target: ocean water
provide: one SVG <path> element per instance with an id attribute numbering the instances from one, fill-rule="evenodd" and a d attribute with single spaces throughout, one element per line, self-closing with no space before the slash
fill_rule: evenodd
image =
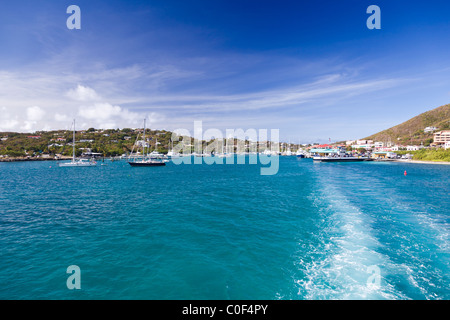
<path id="1" fill-rule="evenodd" d="M 309 159 L 281 157 L 278 175 L 262 176 L 258 165 L 175 165 L 169 162 L 166 167 L 132 168 L 125 162 L 104 162 L 108 165 L 89 168 L 59 168 L 55 162 L 0 163 L 0 299 L 450 299 L 450 181 L 450 166 L 395 163 L 314 163 Z M 79 266 L 81 289 L 69 290 L 66 283 L 69 276 L 66 269 L 72 265 Z"/>

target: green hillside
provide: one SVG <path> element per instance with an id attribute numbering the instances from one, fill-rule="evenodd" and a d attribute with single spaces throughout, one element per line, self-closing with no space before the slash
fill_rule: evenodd
<path id="1" fill-rule="evenodd" d="M 32 157 L 37 157 L 43 154 L 53 156 L 59 154 L 63 156 L 71 156 L 73 152 L 72 142 L 73 140 L 73 131 L 54 130 L 56 131 L 40 131 L 32 133 L 0 132 L 0 158 L 7 156 L 15 158 Z M 89 151 L 101 154 L 108 157 L 125 154 L 131 152 L 139 134 L 141 140 L 143 129 L 132 129 L 128 128 L 120 129 L 108 129 L 104 130 L 91 128 L 89 129 L 76 132 L 76 156 L 80 156 L 82 152 Z M 148 129 L 146 133 L 146 138 L 150 146 L 149 152 L 155 150 L 156 143 L 158 143 L 157 150 L 166 154 L 171 147 L 172 132 L 164 130 L 152 130 Z M 201 142 L 203 150 L 210 142 L 203 140 Z M 237 147 L 239 139 L 235 139 L 232 143 Z M 192 144 L 188 152 L 194 151 Z M 243 143 L 248 144 L 248 139 Z M 298 146 L 294 147 L 295 150 Z"/>
<path id="2" fill-rule="evenodd" d="M 72 147 L 73 133 L 69 131 L 56 130 L 58 131 L 41 131 L 33 133 L 0 132 L 0 155 L 7 155 L 13 157 L 35 156 L 41 154 L 51 154 L 49 155 L 61 154 L 67 156 L 72 155 Z M 86 147 L 93 152 L 100 153 L 106 156 L 113 156 L 120 155 L 131 152 L 133 145 L 136 140 L 138 133 L 142 132 L 142 129 L 116 129 L 98 130 L 92 128 L 82 131 L 77 131 L 76 136 L 76 152 L 77 156 L 81 154 Z M 150 141 L 151 149 L 153 149 L 157 140 L 159 142 L 158 151 L 166 153 L 169 146 L 172 133 L 164 130 L 147 130 L 147 138 Z"/>
<path id="3" fill-rule="evenodd" d="M 385 142 L 390 142 L 403 145 L 419 145 L 422 143 L 426 146 L 430 144 L 433 140 L 433 134 L 424 132 L 425 127 L 437 127 L 439 130 L 450 129 L 450 104 L 447 104 L 421 114 L 409 120 L 398 125 L 365 138 L 371 140 Z"/>

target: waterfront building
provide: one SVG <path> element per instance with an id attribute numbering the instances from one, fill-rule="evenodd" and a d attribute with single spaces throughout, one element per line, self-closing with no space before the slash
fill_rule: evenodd
<path id="1" fill-rule="evenodd" d="M 434 139 L 433 143 L 436 145 L 445 145 L 446 142 L 450 142 L 450 130 L 444 130 L 434 133 Z"/>
<path id="2" fill-rule="evenodd" d="M 358 149 L 363 148 L 367 150 L 372 150 L 374 146 L 374 144 L 355 144 L 357 145 L 352 145 L 352 149 Z"/>
<path id="3" fill-rule="evenodd" d="M 407 147 L 406 145 L 406 150 L 409 151 L 417 151 L 423 148 L 424 148 L 421 144 L 420 146 L 414 145 L 408 145 Z"/>
<path id="4" fill-rule="evenodd" d="M 373 157 L 379 159 L 393 159 L 397 158 L 397 154 L 393 152 L 385 151 L 378 151 L 373 153 Z"/>

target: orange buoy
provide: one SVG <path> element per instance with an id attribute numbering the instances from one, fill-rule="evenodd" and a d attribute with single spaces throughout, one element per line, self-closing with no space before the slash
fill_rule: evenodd
<path id="1" fill-rule="evenodd" d="M 407 176 L 407 171 L 405 170 L 404 172 L 404 176 Z"/>

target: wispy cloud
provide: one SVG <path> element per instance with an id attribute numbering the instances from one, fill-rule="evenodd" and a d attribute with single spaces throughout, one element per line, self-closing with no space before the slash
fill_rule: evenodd
<path id="1" fill-rule="evenodd" d="M 168 129 L 191 126 L 193 120 L 202 120 L 219 127 L 249 126 L 254 127 L 277 127 L 290 134 L 306 128 L 310 136 L 328 135 L 327 127 L 353 135 L 360 122 L 370 123 L 367 130 L 375 132 L 389 127 L 392 123 L 448 102 L 448 42 L 442 40 L 447 33 L 445 16 L 431 10 L 425 15 L 417 11 L 418 19 L 397 19 L 389 25 L 389 32 L 371 32 L 355 19 L 354 10 L 340 12 L 341 23 L 335 23 L 333 33 L 323 22 L 336 17 L 335 6 L 319 7 L 298 1 L 288 6 L 262 6 L 257 12 L 246 6 L 222 5 L 213 1 L 199 10 L 193 5 L 153 3 L 138 5 L 123 0 L 118 11 L 115 4 L 86 2 L 81 30 L 74 31 L 66 29 L 64 11 L 50 2 L 31 9 L 11 1 L 6 3 L 0 14 L 5 33 L 1 33 L 0 68 L 0 130 L 29 131 L 63 127 L 76 117 L 79 126 L 100 127 L 134 127 L 142 124 L 142 118 L 148 117 L 152 127 Z M 312 125 L 326 120 L 326 128 Z M 418 24 L 423 23 L 428 28 L 416 28 Z M 321 18 L 309 13 L 312 8 Z M 392 13 L 400 8 L 392 4 Z M 297 12 L 302 12 L 302 19 L 298 19 Z"/>
<path id="2" fill-rule="evenodd" d="M 396 87 L 412 81 L 411 79 L 386 79 L 359 81 L 341 79 L 340 75 L 331 75 L 326 79 L 321 79 L 308 84 L 276 90 L 271 90 L 241 94 L 219 95 L 175 95 L 177 94 L 143 97 L 137 103 L 142 105 L 151 106 L 158 109 L 182 109 L 186 111 L 195 112 L 201 111 L 206 114 L 236 111 L 254 111 L 266 109 L 271 109 L 297 107 L 306 104 L 316 102 L 315 107 L 320 106 L 321 102 L 331 99 L 338 101 L 353 96 L 361 95 L 367 93 Z"/>
<path id="3" fill-rule="evenodd" d="M 290 83 L 284 87 L 250 91 L 239 93 L 210 92 L 207 86 L 193 93 L 185 90 L 176 91 L 178 85 L 191 81 L 202 81 L 210 76 L 207 70 L 192 71 L 175 65 L 155 66 L 133 64 L 127 67 L 107 69 L 103 66 L 95 66 L 91 72 L 66 72 L 61 75 L 55 70 L 49 70 L 45 73 L 22 71 L 18 72 L 4 71 L 0 72 L 0 107 L 7 108 L 8 112 L 3 114 L 0 130 L 11 129 L 20 131 L 39 130 L 45 128 L 61 128 L 61 122 L 76 117 L 80 118 L 79 124 L 83 126 L 102 127 L 134 127 L 139 125 L 144 117 L 148 117 L 152 125 L 167 128 L 175 128 L 176 124 L 187 126 L 192 119 L 201 120 L 220 116 L 222 124 L 226 113 L 231 125 L 244 113 L 261 112 L 257 119 L 281 109 L 292 110 L 291 116 L 297 115 L 296 110 L 317 109 L 324 105 L 351 97 L 391 88 L 404 84 L 411 80 L 399 78 L 362 80 L 348 73 L 335 72 L 314 77 L 307 81 L 303 78 L 301 84 Z M 234 112 L 234 120 L 229 114 Z"/>

